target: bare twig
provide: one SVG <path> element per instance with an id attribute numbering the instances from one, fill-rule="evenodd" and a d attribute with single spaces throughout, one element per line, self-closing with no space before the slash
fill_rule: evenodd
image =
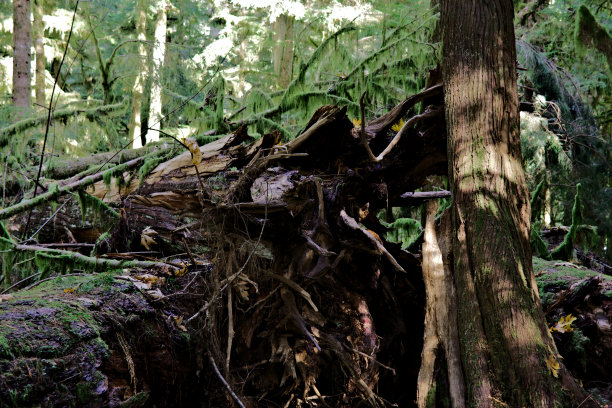
<path id="1" fill-rule="evenodd" d="M 388 251 L 381 242 L 377 239 L 368 231 L 360 227 L 356 220 L 348 215 L 345 210 L 341 210 L 340 215 L 345 224 L 350 228 L 357 231 L 361 231 L 373 244 L 375 244 L 380 253 L 384 255 L 395 268 L 399 272 L 407 273 L 404 269 L 395 259 Z"/>
<path id="2" fill-rule="evenodd" d="M 451 196 L 450 191 L 444 190 L 439 191 L 415 192 L 407 192 L 401 195 L 401 199 L 418 200 L 425 200 L 430 199 L 447 198 Z"/>
<path id="3" fill-rule="evenodd" d="M 266 274 L 290 287 L 306 300 L 315 312 L 318 312 L 318 309 L 314 303 L 309 293 L 298 284 L 293 281 L 287 277 L 270 272 L 266 272 Z"/>
<path id="4" fill-rule="evenodd" d="M 235 394 L 230 386 L 220 372 L 213 358 L 209 354 L 209 360 L 211 363 L 215 372 L 222 383 L 234 401 L 242 408 L 246 408 L 245 406 L 236 394 Z"/>

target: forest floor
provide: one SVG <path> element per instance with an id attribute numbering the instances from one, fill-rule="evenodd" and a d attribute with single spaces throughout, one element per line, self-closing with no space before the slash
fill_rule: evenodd
<path id="1" fill-rule="evenodd" d="M 206 284 L 203 273 L 210 270 L 210 265 L 204 265 L 198 270 L 174 277 L 159 271 L 88 274 L 55 277 L 28 289 L 0 296 L 0 401 L 2 406 L 114 406 L 119 407 L 156 406 L 230 406 L 223 384 L 206 357 L 205 345 L 198 341 L 198 329 L 186 324 L 185 319 L 197 312 L 202 305 L 201 294 Z M 534 257 L 534 269 L 548 323 L 565 363 L 592 397 L 606 407 L 612 399 L 612 278 L 572 263 L 547 261 Z M 275 386 L 266 382 L 266 360 L 270 356 L 263 353 L 248 360 L 261 361 L 259 365 L 237 360 L 232 362 L 234 373 L 244 380 L 243 384 L 233 384 L 248 406 L 275 406 L 262 401 L 277 399 Z M 393 375 L 378 373 L 377 391 L 382 399 L 393 401 L 414 399 L 415 390 L 405 386 L 393 392 L 386 383 Z M 420 348 L 406 350 L 406 358 L 387 361 L 384 371 L 393 373 L 419 371 Z M 334 382 L 343 383 L 346 379 L 341 371 L 320 376 L 317 384 L 319 393 L 327 392 Z M 318 305 L 321 311 L 340 317 L 332 311 L 339 306 L 338 299 L 329 298 Z M 413 328 L 413 336 L 422 337 L 422 324 Z M 423 310 L 412 310 L 410 314 L 422 317 Z M 274 310 L 265 313 L 273 317 Z M 322 378 L 331 383 L 324 385 Z"/>

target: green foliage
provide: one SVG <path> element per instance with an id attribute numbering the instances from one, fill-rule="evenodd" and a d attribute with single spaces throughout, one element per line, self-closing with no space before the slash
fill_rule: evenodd
<path id="1" fill-rule="evenodd" d="M 82 190 L 79 190 L 77 194 L 81 210 L 82 218 L 84 223 L 89 210 L 93 213 L 94 219 L 93 223 L 98 216 L 110 216 L 117 220 L 119 219 L 119 214 L 105 203 L 97 197 L 93 196 Z"/>
<path id="2" fill-rule="evenodd" d="M 561 244 L 551 252 L 552 259 L 569 260 L 573 257 L 574 245 L 576 238 L 576 232 L 579 226 L 583 223 L 582 212 L 582 206 L 580 196 L 581 184 L 576 185 L 576 193 L 574 201 L 574 205 L 572 211 L 572 223 L 569 230 Z"/>
<path id="3" fill-rule="evenodd" d="M 541 227 L 539 223 L 536 223 L 532 225 L 530 238 L 530 242 L 533 249 L 535 253 L 539 257 L 543 259 L 548 260 L 552 259 L 549 250 L 548 252 L 548 247 L 547 243 L 543 240 L 541 234 L 540 236 L 540 231 Z"/>
<path id="4" fill-rule="evenodd" d="M 385 223 L 383 220 L 383 225 L 384 225 L 392 230 L 386 233 L 385 239 L 390 242 L 398 243 L 402 244 L 402 249 L 405 249 L 411 246 L 418 238 L 422 230 L 422 226 L 420 222 L 411 218 L 399 218 L 391 223 Z"/>
<path id="5" fill-rule="evenodd" d="M 598 50 L 607 58 L 609 70 L 612 72 L 612 37 L 606 28 L 599 24 L 589 9 L 583 3 L 578 10 L 578 16 L 576 20 L 575 33 L 576 45 L 578 50 L 583 51 L 582 53 L 584 56 L 584 50 L 583 46 L 592 47 Z"/>

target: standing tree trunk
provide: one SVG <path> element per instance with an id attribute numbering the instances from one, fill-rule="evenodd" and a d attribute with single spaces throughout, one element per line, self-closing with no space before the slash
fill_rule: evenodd
<path id="1" fill-rule="evenodd" d="M 13 38 L 14 42 L 13 67 L 13 103 L 15 107 L 26 108 L 30 106 L 30 94 L 31 90 L 30 77 L 30 66 L 31 60 L 30 55 L 31 33 L 30 10 L 30 0 L 13 0 Z"/>
<path id="2" fill-rule="evenodd" d="M 46 73 L 45 62 L 44 43 L 43 0 L 35 0 L 33 11 L 33 29 L 35 46 L 36 58 L 35 85 L 35 89 L 36 103 L 39 105 L 45 106 L 45 75 Z"/>
<path id="3" fill-rule="evenodd" d="M 453 199 L 453 237 L 454 267 L 457 290 L 459 333 L 469 404 L 481 407 L 531 407 L 576 406 L 582 402 L 581 393 L 570 373 L 563 366 L 545 321 L 533 273 L 530 243 L 530 206 L 521 159 L 515 45 L 513 22 L 513 4 L 511 0 L 485 0 L 477 2 L 442 0 L 441 5 L 441 19 L 443 31 L 443 77 L 448 138 L 449 170 Z"/>
<path id="4" fill-rule="evenodd" d="M 152 81 L 151 90 L 151 96 L 149 120 L 149 127 L 156 129 L 161 128 L 162 112 L 162 69 L 165 56 L 167 21 L 167 5 L 166 0 L 159 0 L 157 6 L 157 13 L 154 36 L 155 42 L 152 54 L 152 68 L 151 77 Z M 150 129 L 147 134 L 147 142 L 159 141 L 159 131 Z"/>
<path id="5" fill-rule="evenodd" d="M 140 69 L 136 78 L 133 93 L 132 109 L 129 127 L 129 138 L 132 142 L 133 149 L 143 147 L 141 123 L 142 106 L 144 90 L 148 69 L 146 47 L 146 28 L 147 6 L 147 0 L 137 0 L 137 37 L 139 41 L 138 48 L 139 65 Z"/>
<path id="6" fill-rule="evenodd" d="M 277 85 L 281 88 L 286 88 L 289 84 L 291 80 L 292 74 L 293 48 L 293 35 L 294 17 L 286 14 L 281 14 L 273 24 L 274 36 L 274 41 L 273 62 L 274 72 L 277 77 Z"/>

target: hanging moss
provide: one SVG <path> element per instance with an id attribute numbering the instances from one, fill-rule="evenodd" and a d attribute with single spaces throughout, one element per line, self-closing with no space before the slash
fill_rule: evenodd
<path id="1" fill-rule="evenodd" d="M 224 109 L 225 87 L 225 81 L 223 77 L 219 75 L 215 84 L 216 92 L 215 120 L 215 127 L 217 131 L 224 130 L 228 127 L 224 121 Z"/>
<path id="2" fill-rule="evenodd" d="M 541 196 L 545 190 L 544 185 L 545 187 L 545 180 L 542 180 L 538 185 L 532 196 L 530 203 L 531 205 L 531 221 L 533 222 L 538 219 L 541 211 Z"/>
<path id="3" fill-rule="evenodd" d="M 251 113 L 255 113 L 263 111 L 273 107 L 274 103 L 271 96 L 259 88 L 255 88 L 250 90 L 246 99 L 246 105 Z"/>
<path id="4" fill-rule="evenodd" d="M 612 70 L 612 37 L 605 27 L 599 24 L 588 8 L 584 5 L 581 5 L 578 11 L 577 16 L 574 35 L 577 48 L 580 51 L 584 51 L 585 47 L 593 47 L 603 54 L 607 58 L 609 70 Z"/>
<path id="5" fill-rule="evenodd" d="M 10 240 L 11 240 L 11 238 L 10 234 L 2 222 L 1 220 L 0 223 L 0 237 L 3 238 Z"/>
<path id="6" fill-rule="evenodd" d="M 258 125 L 265 129 L 266 128 L 269 130 L 278 130 L 282 135 L 284 142 L 288 141 L 292 139 L 292 134 L 288 131 L 280 124 L 272 120 L 266 118 L 262 116 L 258 118 Z"/>
<path id="7" fill-rule="evenodd" d="M 172 150 L 166 150 L 160 151 L 158 155 L 153 155 L 147 158 L 140 167 L 138 171 L 139 183 L 139 188 L 141 187 L 144 181 L 149 174 L 161 163 L 166 161 L 175 156 L 178 150 L 170 149 Z"/>
<path id="8" fill-rule="evenodd" d="M 194 137 L 199 146 L 202 146 L 213 142 L 225 136 L 226 135 L 198 135 Z"/>
<path id="9" fill-rule="evenodd" d="M 548 246 L 542 238 L 540 233 L 541 227 L 539 223 L 536 223 L 532 225 L 531 231 L 530 240 L 533 252 L 539 257 L 543 259 L 551 260 L 551 255 L 548 250 Z"/>
<path id="10" fill-rule="evenodd" d="M 74 258 L 66 254 L 56 254 L 44 252 L 37 252 L 35 255 L 35 263 L 40 274 L 40 279 L 44 279 L 52 274 L 52 272 L 57 271 L 61 274 L 71 273 L 74 268 Z"/>
<path id="11" fill-rule="evenodd" d="M 82 216 L 82 221 L 85 222 L 86 220 L 87 210 L 90 209 L 93 211 L 94 217 L 98 216 L 109 215 L 118 220 L 120 215 L 113 209 L 101 200 L 98 198 L 80 189 L 77 194 L 78 194 L 78 199 L 81 210 Z"/>
<path id="12" fill-rule="evenodd" d="M 563 242 L 556 248 L 551 253 L 552 258 L 558 260 L 571 260 L 574 248 L 574 244 L 576 239 L 576 233 L 579 227 L 583 223 L 582 212 L 582 206 L 580 197 L 581 185 L 579 182 L 576 187 L 576 193 L 572 210 L 572 223 L 568 232 L 565 237 Z"/>

